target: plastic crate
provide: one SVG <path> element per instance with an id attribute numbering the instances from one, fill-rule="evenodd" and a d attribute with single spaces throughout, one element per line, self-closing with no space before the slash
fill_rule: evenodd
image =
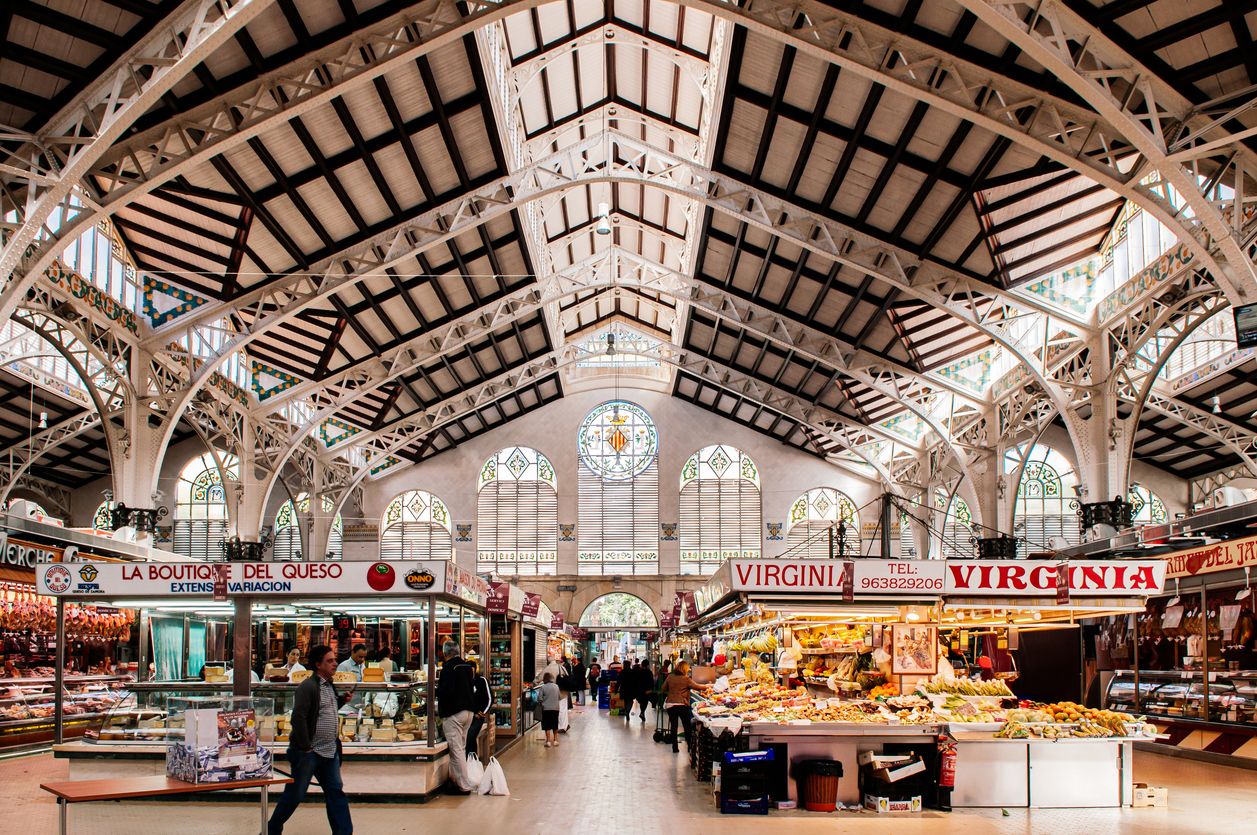
<path id="1" fill-rule="evenodd" d="M 729 797 L 722 792 L 719 799 L 720 813 L 727 814 L 767 815 L 770 807 L 770 801 L 766 795 L 754 798 L 747 798 Z"/>

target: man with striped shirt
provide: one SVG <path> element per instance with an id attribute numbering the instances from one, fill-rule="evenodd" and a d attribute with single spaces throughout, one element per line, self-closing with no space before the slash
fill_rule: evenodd
<path id="1" fill-rule="evenodd" d="M 338 708 L 353 696 L 354 686 L 343 694 L 338 693 L 332 681 L 336 668 L 336 654 L 329 646 L 321 645 L 311 649 L 308 660 L 315 674 L 301 683 L 295 693 L 287 758 L 291 766 L 293 782 L 287 785 L 277 804 L 268 826 L 268 835 L 281 835 L 284 825 L 304 798 L 312 779 L 317 779 L 324 794 L 328 818 L 334 835 L 351 835 L 353 830 L 349 807 L 340 774 L 341 752 L 338 730 Z"/>

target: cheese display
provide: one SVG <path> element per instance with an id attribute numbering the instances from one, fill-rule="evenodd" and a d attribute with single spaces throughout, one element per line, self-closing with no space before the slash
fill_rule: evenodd
<path id="1" fill-rule="evenodd" d="M 346 671 L 336 671 L 333 676 L 333 683 L 356 683 L 358 680 L 356 674 Z"/>

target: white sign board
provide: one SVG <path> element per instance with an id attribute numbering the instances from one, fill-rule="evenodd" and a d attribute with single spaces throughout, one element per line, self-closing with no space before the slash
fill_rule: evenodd
<path id="1" fill-rule="evenodd" d="M 1057 561 L 998 560 L 909 560 L 855 559 L 854 593 L 857 598 L 895 595 L 925 597 L 942 595 L 1056 597 Z M 841 597 L 843 578 L 843 560 L 736 560 L 729 562 L 731 589 L 742 592 L 804 593 L 830 593 Z M 1068 562 L 1070 596 L 1114 597 L 1155 595 L 1164 589 L 1166 565 L 1162 560 L 1096 560 Z"/>
<path id="2" fill-rule="evenodd" d="M 284 562 L 228 563 L 228 596 L 253 596 L 386 595 L 391 596 L 436 594 L 446 590 L 447 561 L 416 561 L 378 562 L 329 561 L 325 562 Z M 212 597 L 216 567 L 224 564 L 200 562 L 150 563 L 87 562 L 83 563 L 41 565 L 34 570 L 39 594 L 73 597 Z"/>

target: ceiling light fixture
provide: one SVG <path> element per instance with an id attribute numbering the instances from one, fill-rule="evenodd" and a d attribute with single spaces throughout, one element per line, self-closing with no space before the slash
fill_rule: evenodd
<path id="1" fill-rule="evenodd" d="M 39 429 L 48 429 L 48 416 L 46 411 L 41 411 L 40 414 L 38 426 Z"/>
<path id="2" fill-rule="evenodd" d="M 1219 414 L 1222 412 L 1222 408 L 1219 395 L 1215 394 L 1212 399 L 1212 414 Z"/>
<path id="3" fill-rule="evenodd" d="M 598 220 L 595 229 L 596 233 L 600 235 L 609 235 L 612 230 L 609 217 L 609 204 L 605 202 L 598 203 L 598 213 L 597 211 Z"/>
<path id="4" fill-rule="evenodd" d="M 616 345 L 615 347 L 616 338 L 615 333 L 608 333 L 607 340 L 606 356 L 615 356 L 616 352 Z"/>

